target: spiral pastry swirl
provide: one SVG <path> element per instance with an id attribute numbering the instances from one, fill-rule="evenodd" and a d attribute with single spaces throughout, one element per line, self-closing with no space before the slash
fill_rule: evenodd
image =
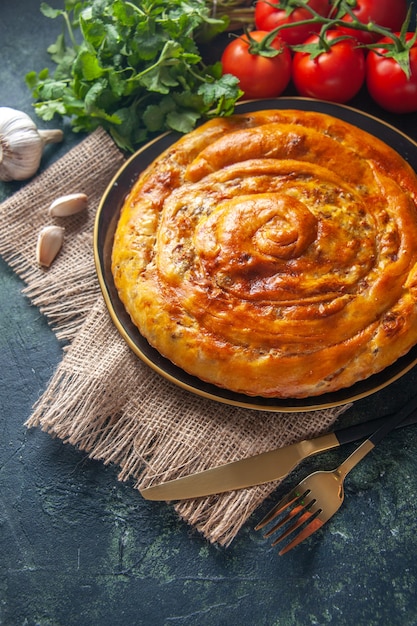
<path id="1" fill-rule="evenodd" d="M 290 110 L 256 112 L 208 122 L 172 145 L 142 173 L 126 200 L 116 229 L 111 266 L 120 298 L 143 336 L 164 356 L 189 373 L 205 381 L 243 394 L 282 398 L 303 398 L 341 389 L 384 369 L 407 352 L 417 341 L 417 177 L 408 164 L 393 149 L 371 135 L 343 121 L 321 113 Z"/>

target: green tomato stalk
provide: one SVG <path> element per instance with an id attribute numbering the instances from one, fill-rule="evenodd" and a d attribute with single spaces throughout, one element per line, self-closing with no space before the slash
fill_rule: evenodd
<path id="1" fill-rule="evenodd" d="M 384 44 L 384 51 L 379 54 L 396 60 L 408 78 L 410 77 L 410 51 L 417 38 L 417 28 L 413 37 L 407 40 L 406 36 L 410 26 L 413 8 L 409 7 L 406 18 L 398 35 L 389 29 L 372 22 L 366 24 L 358 20 L 352 9 L 356 6 L 356 0 L 337 0 L 333 1 L 332 17 L 325 17 L 319 14 L 308 4 L 308 0 L 284 0 L 279 2 L 279 7 L 285 9 L 289 15 L 294 9 L 302 7 L 311 12 L 311 18 L 283 24 L 268 33 L 262 41 L 250 46 L 250 53 L 265 56 L 274 56 L 280 52 L 271 47 L 271 42 L 285 29 L 308 25 L 321 25 L 321 30 L 317 33 L 318 41 L 313 44 L 301 44 L 289 46 L 294 52 L 301 51 L 309 54 L 316 59 L 320 54 L 329 52 L 332 46 L 349 37 L 348 33 L 330 41 L 325 37 L 328 30 L 337 30 L 340 26 L 344 29 L 358 30 L 378 35 L 378 38 L 389 37 L 391 42 Z M 358 44 L 358 46 L 369 49 L 380 49 L 381 45 L 377 42 L 370 44 Z M 348 22 L 341 18 L 347 14 L 352 20 Z M 272 2 L 270 6 L 278 6 Z"/>

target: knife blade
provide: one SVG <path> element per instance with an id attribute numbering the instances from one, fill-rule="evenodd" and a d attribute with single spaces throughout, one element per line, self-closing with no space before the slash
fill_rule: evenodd
<path id="1" fill-rule="evenodd" d="M 148 500 L 163 500 L 167 501 L 193 498 L 211 495 L 258 485 L 284 478 L 302 461 L 309 457 L 341 446 L 368 437 L 392 418 L 392 414 L 341 429 L 330 433 L 246 458 L 145 488 L 140 490 L 141 495 Z M 412 412 L 397 428 L 417 423 L 417 410 Z"/>

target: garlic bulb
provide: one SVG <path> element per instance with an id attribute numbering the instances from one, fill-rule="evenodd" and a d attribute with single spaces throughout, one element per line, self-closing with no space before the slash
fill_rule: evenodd
<path id="1" fill-rule="evenodd" d="M 39 167 L 44 145 L 62 141 L 64 133 L 60 130 L 38 130 L 37 126 L 26 113 L 7 107 L 0 107 L 0 181 L 23 180 L 31 177 Z"/>

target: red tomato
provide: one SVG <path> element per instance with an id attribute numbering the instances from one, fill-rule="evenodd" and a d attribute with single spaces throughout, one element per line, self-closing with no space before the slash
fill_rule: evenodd
<path id="1" fill-rule="evenodd" d="M 417 111 L 417 42 L 414 42 L 409 52 L 410 72 L 409 79 L 396 60 L 392 58 L 381 56 L 384 51 L 384 43 L 392 41 L 390 37 L 385 37 L 379 43 L 381 47 L 370 51 L 367 56 L 366 67 L 367 74 L 366 78 L 367 86 L 370 95 L 380 106 L 388 111 L 396 113 L 409 113 Z M 410 32 L 406 36 L 406 40 L 410 41 L 414 34 Z"/>
<path id="2" fill-rule="evenodd" d="M 246 34 L 232 40 L 224 49 L 221 59 L 224 73 L 232 74 L 239 79 L 239 85 L 247 99 L 277 97 L 282 93 L 289 83 L 291 76 L 291 64 L 292 60 L 290 51 L 278 36 L 273 41 L 271 46 L 280 52 L 276 56 L 268 57 L 249 52 L 249 41 Z M 266 36 L 270 34 L 266 31 L 252 31 L 249 38 L 259 43 Z"/>
<path id="3" fill-rule="evenodd" d="M 303 20 L 309 19 L 313 16 L 306 8 L 300 7 L 293 9 L 289 14 L 284 4 L 278 0 L 257 0 L 255 7 L 255 24 L 257 29 L 270 31 L 280 26 Z M 282 29 L 279 33 L 282 40 L 291 45 L 301 44 L 314 32 L 320 31 L 320 24 L 313 25 L 301 25 Z M 330 8 L 329 0 L 310 0 L 306 3 L 315 11 L 325 17 L 329 14 Z"/>
<path id="4" fill-rule="evenodd" d="M 296 52 L 293 59 L 292 76 L 295 87 L 300 95 L 341 103 L 346 102 L 355 96 L 365 81 L 365 56 L 363 50 L 357 46 L 354 40 L 349 37 L 333 44 L 329 51 L 325 51 L 315 58 L 305 52 Z M 328 31 L 326 37 L 329 42 L 344 35 L 338 31 Z M 318 35 L 312 35 L 305 43 L 311 44 L 319 41 Z"/>
<path id="5" fill-rule="evenodd" d="M 358 20 L 365 24 L 371 22 L 389 29 L 394 32 L 401 30 L 402 25 L 406 18 L 407 14 L 407 0 L 356 0 L 356 6 L 351 9 Z M 361 43 L 371 43 L 379 39 L 378 35 L 364 31 L 340 27 L 341 30 L 354 37 Z M 352 18 L 347 14 L 342 19 L 347 22 L 352 22 Z"/>

